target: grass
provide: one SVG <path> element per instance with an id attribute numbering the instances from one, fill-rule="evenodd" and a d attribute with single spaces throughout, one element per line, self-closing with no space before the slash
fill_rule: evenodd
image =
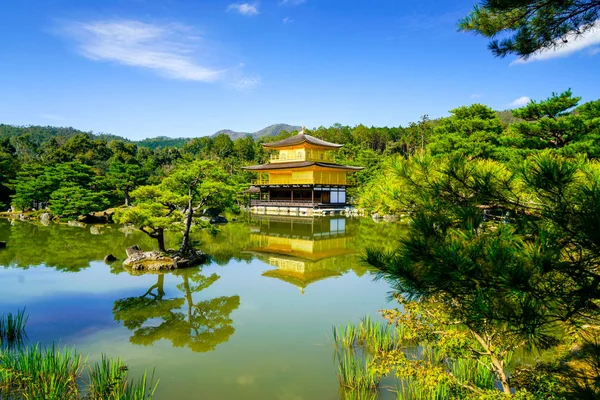
<path id="1" fill-rule="evenodd" d="M 375 391 L 378 389 L 381 378 L 378 374 L 369 369 L 369 361 L 367 358 L 359 357 L 352 351 L 344 351 L 338 358 L 338 368 L 337 375 L 338 381 L 341 387 L 347 390 L 367 391 L 371 390 Z"/>
<path id="2" fill-rule="evenodd" d="M 21 344 L 26 337 L 25 328 L 28 318 L 25 314 L 25 309 L 21 310 L 18 310 L 16 314 L 8 313 L 0 315 L 0 343 L 4 346 L 12 347 L 16 344 Z"/>
<path id="3" fill-rule="evenodd" d="M 393 326 L 373 321 L 369 316 L 362 319 L 358 325 L 349 323 L 347 326 L 333 327 L 333 342 L 336 350 L 362 348 L 362 350 L 372 354 L 378 351 L 388 351 L 397 348 L 399 339 L 401 332 Z"/>
<path id="4" fill-rule="evenodd" d="M 451 392 L 449 384 L 446 382 L 438 382 L 434 384 L 424 385 L 420 384 L 415 380 L 411 378 L 401 381 L 397 389 L 397 400 L 445 400 L 449 398 Z"/>
<path id="5" fill-rule="evenodd" d="M 14 351 L 5 351 L 0 353 L 0 393 L 5 394 L 12 399 L 76 400 L 151 400 L 159 382 L 153 384 L 153 376 L 149 381 L 146 373 L 136 381 L 128 381 L 127 376 L 127 368 L 120 359 L 112 360 L 103 355 L 101 361 L 90 366 L 84 358 L 74 350 L 67 348 L 59 349 L 54 346 L 44 350 L 38 345 L 26 348 L 22 348 Z M 89 371 L 86 382 L 84 375 L 85 370 Z"/>
<path id="6" fill-rule="evenodd" d="M 78 384 L 83 368 L 82 356 L 73 350 L 66 348 L 62 350 L 57 349 L 53 346 L 45 351 L 37 345 L 32 347 L 19 349 L 15 351 L 5 351 L 0 354 L 0 388 L 2 392 L 10 393 L 14 398 L 55 400 L 62 399 L 68 400 L 79 399 L 79 389 Z"/>

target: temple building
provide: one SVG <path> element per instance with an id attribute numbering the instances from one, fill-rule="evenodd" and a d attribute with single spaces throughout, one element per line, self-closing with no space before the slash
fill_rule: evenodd
<path id="1" fill-rule="evenodd" d="M 305 134 L 303 129 L 299 134 L 280 141 L 262 144 L 267 150 L 278 150 L 278 154 L 272 155 L 268 164 L 244 167 L 248 170 L 258 173 L 258 178 L 253 182 L 253 186 L 246 192 L 255 197 L 250 201 L 251 211 L 256 213 L 273 214 L 311 215 L 315 213 L 340 211 L 349 206 L 346 189 L 349 185 L 347 178 L 348 173 L 362 170 L 364 167 L 358 167 L 336 164 L 333 152 L 339 149 L 342 145 L 328 142 Z"/>

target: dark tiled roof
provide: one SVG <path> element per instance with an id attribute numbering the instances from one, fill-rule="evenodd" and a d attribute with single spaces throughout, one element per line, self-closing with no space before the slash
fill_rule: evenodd
<path id="1" fill-rule="evenodd" d="M 301 161 L 297 162 L 275 163 L 252 166 L 243 167 L 243 169 L 254 171 L 268 170 L 283 169 L 288 169 L 303 168 L 311 166 L 318 166 L 327 168 L 338 169 L 350 170 L 357 171 L 364 169 L 364 167 L 360 167 L 341 165 L 328 163 L 307 161 Z"/>
<path id="2" fill-rule="evenodd" d="M 343 145 L 331 143 L 314 137 L 303 133 L 300 133 L 296 135 L 280 141 L 268 143 L 264 143 L 262 147 L 270 148 L 274 148 L 290 146 L 301 144 L 306 142 L 312 145 L 337 149 L 342 147 Z"/>

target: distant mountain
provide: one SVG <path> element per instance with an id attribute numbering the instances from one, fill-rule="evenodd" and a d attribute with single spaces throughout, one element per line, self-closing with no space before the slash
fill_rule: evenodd
<path id="1" fill-rule="evenodd" d="M 291 132 L 296 130 L 300 130 L 302 128 L 300 126 L 296 126 L 280 123 L 282 124 L 277 124 L 271 125 L 256 132 L 251 133 L 249 132 L 237 132 L 227 129 L 218 131 L 211 136 L 214 137 L 219 135 L 224 134 L 228 136 L 233 140 L 243 137 L 248 136 L 252 136 L 255 140 L 267 136 L 276 136 L 283 131 Z"/>
<path id="2" fill-rule="evenodd" d="M 170 147 L 181 148 L 193 138 L 176 138 L 164 136 L 149 138 L 138 141 L 132 141 L 119 136 L 105 133 L 96 133 L 83 131 L 70 127 L 36 126 L 19 126 L 4 124 L 0 124 L 0 139 L 9 139 L 13 137 L 25 137 L 30 141 L 38 145 L 53 139 L 57 140 L 61 143 L 76 135 L 84 134 L 93 139 L 102 139 L 108 142 L 116 140 L 135 143 L 139 146 L 155 149 L 159 147 L 164 148 Z M 212 138 L 220 134 L 225 134 L 233 140 L 250 135 L 256 140 L 262 137 L 277 136 L 280 132 L 285 131 L 290 132 L 301 129 L 301 127 L 284 124 L 275 124 L 253 133 L 247 132 L 237 132 L 230 130 L 221 130 L 212 135 Z"/>

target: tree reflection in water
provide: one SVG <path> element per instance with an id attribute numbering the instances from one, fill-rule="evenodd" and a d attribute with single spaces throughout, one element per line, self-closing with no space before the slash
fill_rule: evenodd
<path id="1" fill-rule="evenodd" d="M 169 340 L 176 347 L 187 347 L 195 352 L 205 352 L 214 350 L 218 344 L 226 342 L 235 331 L 230 314 L 240 306 L 240 296 L 226 296 L 195 302 L 192 295 L 209 287 L 220 278 L 216 273 L 209 276 L 202 275 L 196 268 L 192 270 L 178 271 L 174 273 L 182 278 L 182 282 L 175 287 L 182 292 L 182 297 L 172 298 L 165 298 L 164 283 L 164 274 L 158 274 L 156 284 L 152 286 L 142 296 L 125 298 L 114 302 L 113 313 L 115 320 L 123 322 L 124 326 L 134 332 L 129 341 L 134 344 L 148 346 L 161 339 Z"/>

